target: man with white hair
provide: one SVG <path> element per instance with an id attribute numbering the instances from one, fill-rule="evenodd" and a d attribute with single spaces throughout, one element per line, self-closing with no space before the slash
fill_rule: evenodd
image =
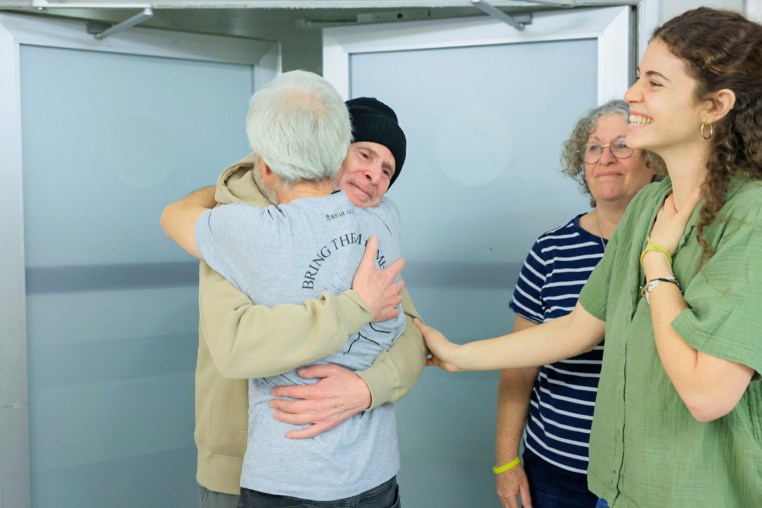
<path id="1" fill-rule="evenodd" d="M 333 112 L 338 94 L 320 78 L 304 73 L 287 73 L 253 97 L 247 129 L 258 164 L 252 175 L 259 180 L 259 187 L 285 206 L 260 209 L 242 206 L 221 207 L 209 213 L 201 206 L 168 207 L 162 219 L 166 231 L 187 250 L 198 255 L 197 246 L 207 260 L 259 304 L 299 303 L 325 289 L 335 293 L 349 288 L 365 242 L 371 234 L 381 237 L 380 265 L 398 257 L 398 217 L 393 205 L 380 199 L 395 174 L 395 157 L 386 146 L 375 142 L 355 143 L 355 157 L 378 157 L 386 185 L 377 189 L 347 175 L 344 183 L 358 196 L 379 205 L 371 210 L 356 209 L 344 193 L 328 195 L 333 189 L 333 179 L 345 154 L 349 136 L 342 138 L 341 130 L 348 131 L 346 110 L 339 99 L 343 116 Z M 394 477 L 399 463 L 392 407 L 384 406 L 324 433 L 319 440 L 289 440 L 283 436 L 289 427 L 271 417 L 269 389 L 274 385 L 304 382 L 294 372 L 274 379 L 253 380 L 250 385 L 250 436 L 242 478 L 244 506 L 280 506 L 267 495 L 286 496 L 332 503 L 351 497 L 358 506 L 396 506 L 398 502 Z M 350 339 L 336 356 L 325 359 L 357 369 L 367 367 L 379 352 L 387 349 L 404 325 L 404 317 L 399 315 L 394 319 L 366 327 Z M 191 228 L 167 228 L 167 221 L 177 223 L 180 215 Z M 361 501 L 369 496 L 376 505 Z"/>

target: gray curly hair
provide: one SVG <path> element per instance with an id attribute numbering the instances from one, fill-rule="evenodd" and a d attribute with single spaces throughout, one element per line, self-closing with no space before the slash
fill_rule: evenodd
<path id="1" fill-rule="evenodd" d="M 585 165 L 579 152 L 588 140 L 589 136 L 596 128 L 599 118 L 609 115 L 621 115 L 627 122 L 629 114 L 629 106 L 624 100 L 612 100 L 588 111 L 576 124 L 569 138 L 564 142 L 560 160 L 562 165 L 562 172 L 579 183 L 584 192 L 590 195 L 592 208 L 596 205 L 595 200 L 591 194 L 585 176 Z M 666 176 L 666 167 L 662 159 L 657 155 L 647 150 L 642 150 L 646 166 L 655 171 L 657 181 Z"/>

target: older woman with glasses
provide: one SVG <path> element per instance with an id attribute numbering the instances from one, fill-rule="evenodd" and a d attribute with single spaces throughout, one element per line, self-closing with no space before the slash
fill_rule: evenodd
<path id="1" fill-rule="evenodd" d="M 514 331 L 526 329 L 567 314 L 575 307 L 579 293 L 596 265 L 603 256 L 606 245 L 631 199 L 663 169 L 662 161 L 654 154 L 629 147 L 624 140 L 627 132 L 628 106 L 624 101 L 615 100 L 594 108 L 578 121 L 569 138 L 564 144 L 561 159 L 564 173 L 577 181 L 591 198 L 592 211 L 578 215 L 565 224 L 541 235 L 534 244 L 523 265 L 510 305 L 515 314 Z M 598 498 L 587 490 L 588 443 L 603 353 L 602 342 L 590 351 L 575 357 L 539 367 L 507 370 L 502 373 L 499 387 L 495 469 L 498 494 L 505 508 L 519 508 L 519 496 L 526 508 L 570 507 L 594 508 Z M 525 424 L 523 467 L 518 458 L 519 444 Z"/>

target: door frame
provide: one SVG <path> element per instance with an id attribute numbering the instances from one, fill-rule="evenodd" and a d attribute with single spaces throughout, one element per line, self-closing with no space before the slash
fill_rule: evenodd
<path id="1" fill-rule="evenodd" d="M 27 507 L 31 505 L 30 475 L 28 378 L 23 196 L 22 123 L 20 69 L 21 47 L 26 45 L 236 64 L 251 65 L 253 90 L 272 79 L 281 71 L 281 49 L 276 42 L 255 40 L 246 38 L 203 35 L 150 29 L 135 28 L 102 40 L 97 40 L 87 32 L 85 22 L 0 13 L 0 75 L 5 77 L 0 80 L 0 205 L 0 229 L 4 233 L 0 246 L 0 318 L 0 507 Z"/>
<path id="2" fill-rule="evenodd" d="M 621 97 L 629 85 L 632 71 L 631 30 L 631 8 L 627 6 L 591 9 L 576 9 L 535 13 L 531 24 L 520 31 L 492 18 L 469 18 L 370 26 L 344 27 L 324 30 L 323 43 L 323 61 L 324 75 L 346 100 L 350 96 L 349 83 L 350 61 L 351 54 L 441 48 L 584 39 L 598 39 L 598 103 L 603 102 L 613 97 Z M 574 23 L 568 22 L 574 16 Z"/>

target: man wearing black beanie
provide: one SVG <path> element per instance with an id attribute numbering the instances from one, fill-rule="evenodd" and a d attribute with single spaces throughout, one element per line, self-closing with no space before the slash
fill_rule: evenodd
<path id="1" fill-rule="evenodd" d="M 362 97 L 346 101 L 352 124 L 352 135 L 353 139 L 339 174 L 338 187 L 345 192 L 356 206 L 368 207 L 377 206 L 388 189 L 399 176 L 406 157 L 406 138 L 398 123 L 397 116 L 391 108 L 376 98 Z"/>
<path id="2" fill-rule="evenodd" d="M 395 112 L 387 105 L 375 98 L 362 97 L 346 101 L 352 123 L 353 142 L 359 142 L 364 141 L 377 143 L 386 146 L 391 152 L 394 157 L 397 169 L 391 179 L 390 187 L 399 175 L 406 157 L 406 137 L 399 125 Z"/>

